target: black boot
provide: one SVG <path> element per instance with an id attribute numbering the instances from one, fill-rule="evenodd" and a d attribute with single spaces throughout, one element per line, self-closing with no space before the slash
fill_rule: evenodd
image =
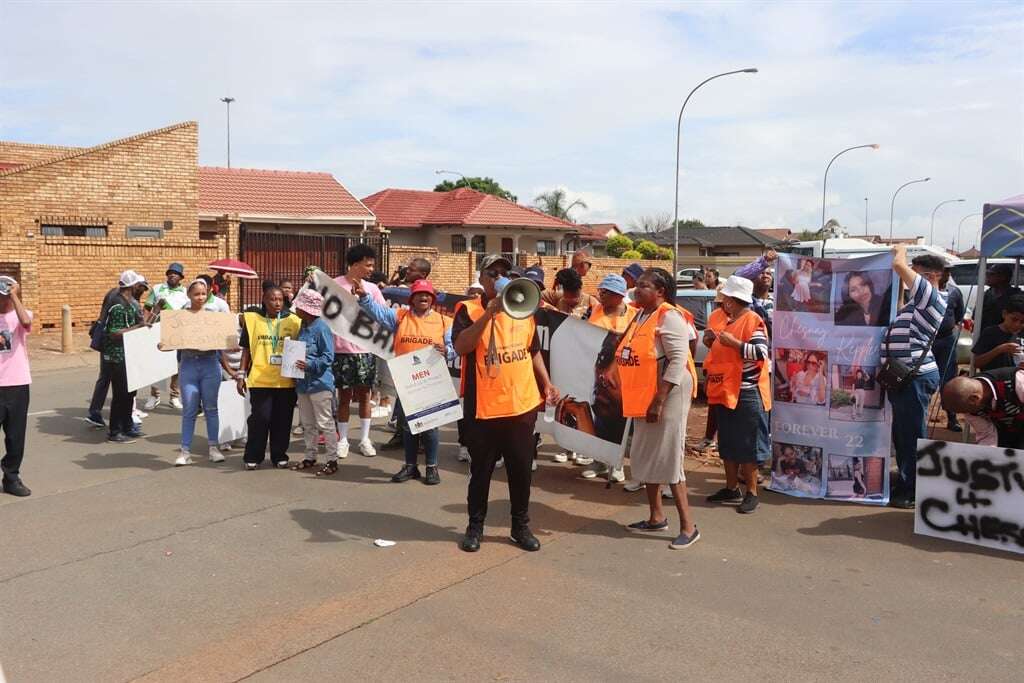
<path id="1" fill-rule="evenodd" d="M 476 527 L 471 525 L 467 527 L 464 537 L 460 543 L 460 548 L 466 552 L 477 552 L 480 548 L 480 542 L 482 534 L 482 528 Z"/>
<path id="2" fill-rule="evenodd" d="M 6 493 L 19 497 L 26 497 L 31 495 L 31 491 L 23 483 L 19 478 L 10 478 L 4 477 L 2 481 L 3 491 Z"/>
<path id="3" fill-rule="evenodd" d="M 541 546 L 539 541 L 532 533 L 527 525 L 520 525 L 513 528 L 511 535 L 511 541 L 517 545 L 522 549 L 531 552 L 539 550 Z"/>
<path id="4" fill-rule="evenodd" d="M 427 485 L 435 485 L 440 484 L 440 479 L 438 470 L 438 466 L 427 466 L 426 471 L 425 478 L 423 483 Z"/>
<path id="5" fill-rule="evenodd" d="M 395 483 L 401 483 L 413 479 L 420 479 L 420 473 L 417 465 L 405 464 L 400 471 L 391 478 L 391 481 Z"/>

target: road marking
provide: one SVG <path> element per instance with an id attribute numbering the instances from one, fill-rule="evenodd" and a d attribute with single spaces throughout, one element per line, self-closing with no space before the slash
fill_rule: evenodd
<path id="1" fill-rule="evenodd" d="M 53 414 L 57 412 L 56 410 L 46 410 L 44 411 L 30 412 L 26 414 L 29 416 L 35 416 L 42 415 Z"/>

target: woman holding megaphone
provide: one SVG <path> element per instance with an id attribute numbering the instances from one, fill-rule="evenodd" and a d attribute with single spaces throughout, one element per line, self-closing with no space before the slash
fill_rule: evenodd
<path id="1" fill-rule="evenodd" d="M 512 519 L 511 540 L 526 551 L 539 551 L 540 543 L 530 531 L 528 511 L 537 409 L 544 401 L 554 406 L 560 394 L 550 380 L 542 359 L 533 315 L 512 317 L 505 310 L 500 291 L 508 283 L 507 275 L 513 264 L 500 255 L 491 254 L 481 262 L 480 281 L 483 291 L 480 298 L 458 303 L 452 330 L 454 351 L 462 356 L 462 393 L 464 401 L 464 431 L 471 458 L 471 472 L 467 497 L 469 522 L 460 547 L 467 552 L 479 551 L 487 510 L 490 482 L 497 459 L 504 458 L 508 479 Z M 525 299 L 524 291 L 511 290 Z"/>

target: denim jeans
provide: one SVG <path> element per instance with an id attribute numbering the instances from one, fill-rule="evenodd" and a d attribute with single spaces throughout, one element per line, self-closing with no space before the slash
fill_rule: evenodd
<path id="1" fill-rule="evenodd" d="M 927 373 L 915 376 L 897 392 L 887 392 L 888 399 L 892 407 L 892 441 L 895 449 L 899 474 L 897 482 L 891 488 L 893 495 L 903 495 L 913 500 L 915 496 L 917 439 L 924 438 L 927 432 L 927 411 L 932 396 L 938 388 L 940 380 L 939 372 L 934 370 Z"/>
<path id="2" fill-rule="evenodd" d="M 940 375 L 940 388 L 956 376 L 958 369 L 956 358 L 956 343 L 958 335 L 954 332 L 944 337 L 938 337 L 934 340 L 932 350 L 938 366 Z M 947 421 L 951 423 L 956 421 L 956 414 L 947 411 Z"/>
<path id="3" fill-rule="evenodd" d="M 221 382 L 219 355 L 215 352 L 203 355 L 182 354 L 179 369 L 179 380 L 183 404 L 181 445 L 183 449 L 190 450 L 201 400 L 205 416 L 208 445 L 215 448 L 219 442 L 218 394 Z"/>
<path id="4" fill-rule="evenodd" d="M 409 425 L 404 413 L 400 400 L 396 400 L 395 410 L 396 422 L 401 430 L 405 455 L 405 464 L 416 465 L 418 458 L 418 447 L 421 441 L 425 451 L 426 466 L 436 466 L 439 446 L 439 428 L 430 429 L 415 435 L 411 433 Z"/>

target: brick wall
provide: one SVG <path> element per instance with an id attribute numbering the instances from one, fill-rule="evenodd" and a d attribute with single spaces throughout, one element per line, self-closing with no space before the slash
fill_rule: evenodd
<path id="1" fill-rule="evenodd" d="M 79 151 L 81 148 L 0 141 L 0 162 L 6 163 L 31 164 L 49 160 L 66 154 L 70 152 Z"/>
<path id="2" fill-rule="evenodd" d="M 637 261 L 607 257 L 591 257 L 592 267 L 584 279 L 584 291 L 595 295 L 599 283 L 607 274 L 620 274 L 624 268 L 632 263 L 638 263 L 645 268 L 654 267 L 660 267 L 671 273 L 672 269 L 672 261 L 650 260 L 641 260 Z M 545 272 L 546 285 L 551 286 L 556 272 L 561 269 L 570 267 L 572 254 L 567 254 L 559 256 L 528 256 L 525 263 L 530 266 L 540 263 Z"/>

